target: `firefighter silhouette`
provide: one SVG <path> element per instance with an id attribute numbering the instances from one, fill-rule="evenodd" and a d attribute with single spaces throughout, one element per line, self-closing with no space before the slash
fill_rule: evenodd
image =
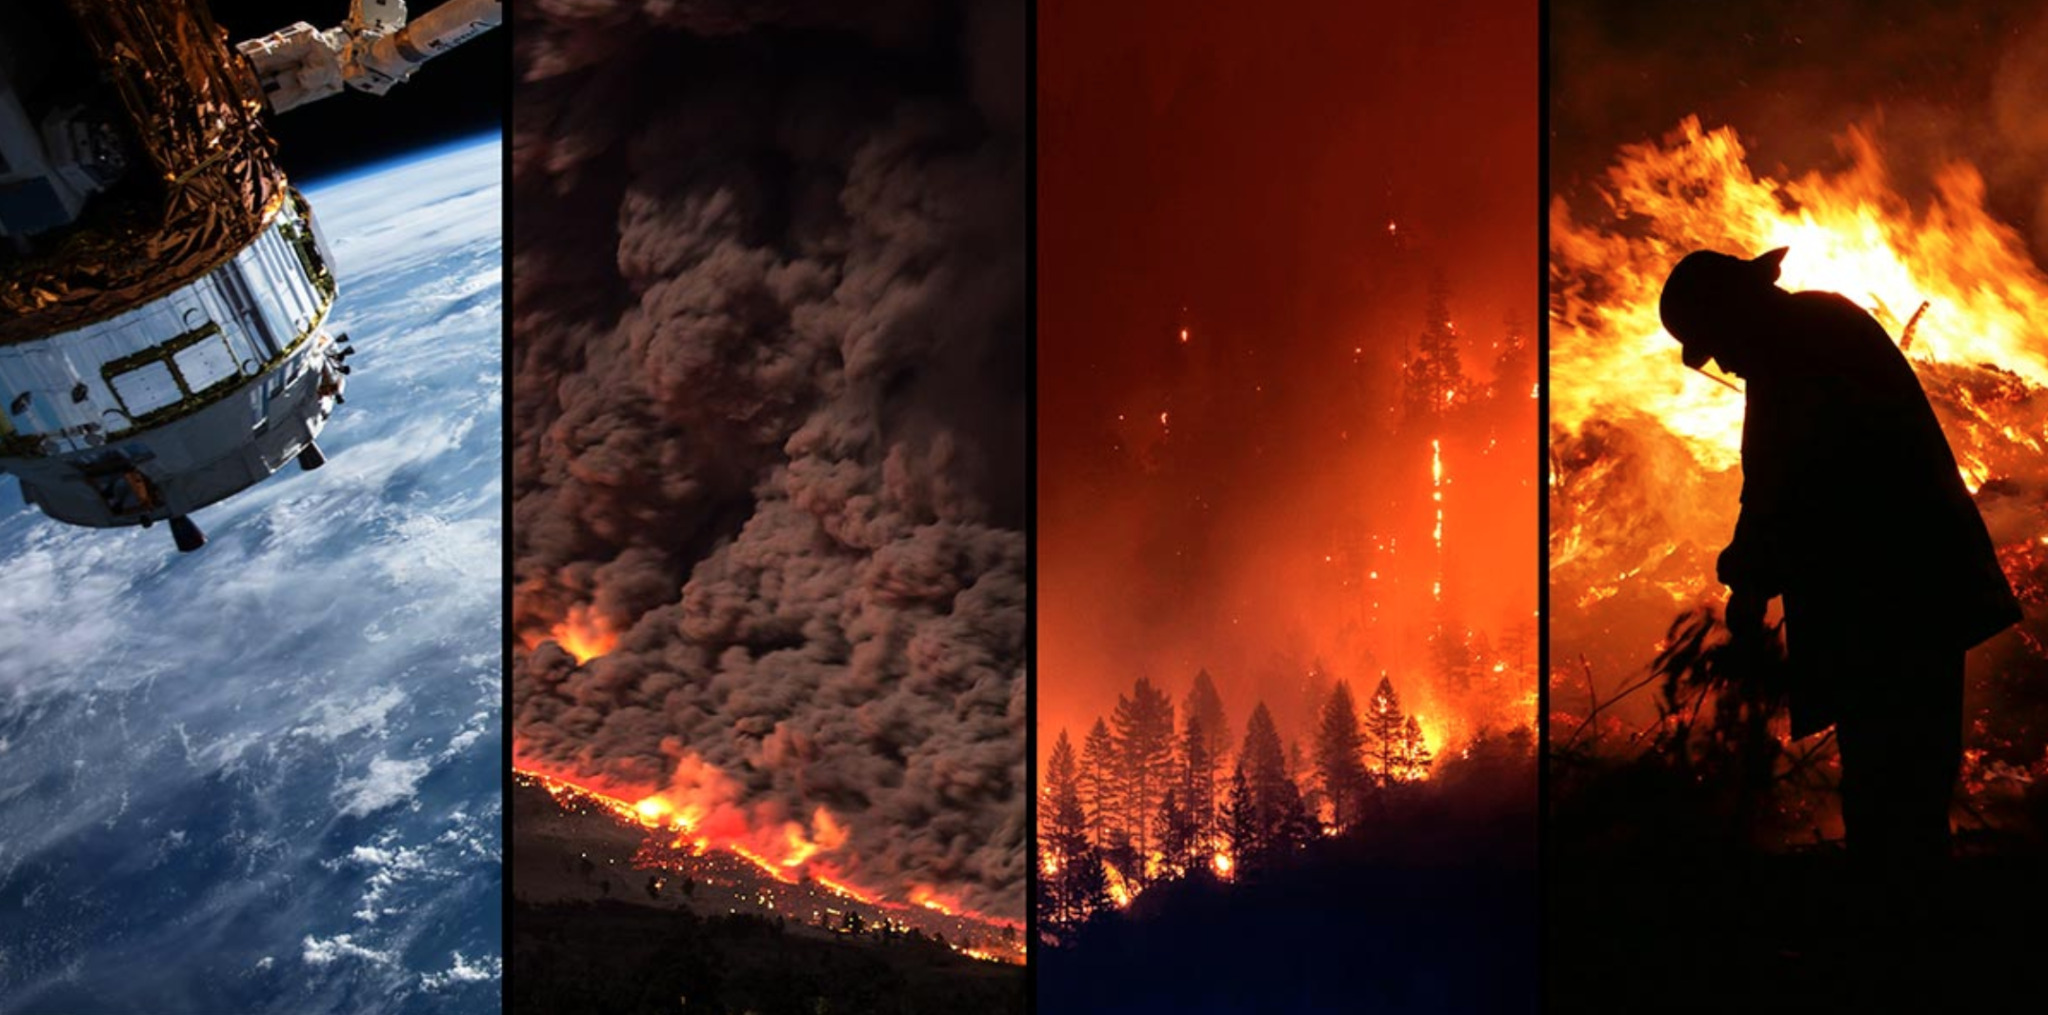
<path id="1" fill-rule="evenodd" d="M 1961 761 L 1965 651 L 2019 621 L 2020 609 L 1932 408 L 1904 354 L 1874 318 L 1838 293 L 1787 291 L 1777 286 L 1784 247 L 1747 260 L 1710 250 L 1690 253 L 1675 266 L 1664 286 L 1659 309 L 1665 328 L 1681 342 L 1683 363 L 1698 370 L 1709 360 L 1746 381 L 1740 513 L 1733 538 L 1718 560 L 1717 578 L 1730 589 L 1726 618 L 1736 639 L 1761 636 L 1767 600 L 1782 596 L 1794 736 L 1804 736 L 1834 725 L 1840 753 L 1842 811 L 1850 856 L 1886 864 L 1936 861 L 1949 853 L 1949 808 Z"/>

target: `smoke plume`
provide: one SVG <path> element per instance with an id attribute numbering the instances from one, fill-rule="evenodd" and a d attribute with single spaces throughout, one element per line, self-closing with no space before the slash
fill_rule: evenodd
<path id="1" fill-rule="evenodd" d="M 667 793 L 762 833 L 795 826 L 823 845 L 843 828 L 847 840 L 822 859 L 842 878 L 904 898 L 911 883 L 940 884 L 984 914 L 1021 918 L 1025 877 L 1024 204 L 1024 7 L 1019 2 L 773 3 L 544 0 L 515 9 L 519 82 L 513 131 L 514 625 L 515 750 L 519 762 L 627 793 Z M 581 665 L 549 639 L 570 618 L 601 628 L 611 651 Z"/>

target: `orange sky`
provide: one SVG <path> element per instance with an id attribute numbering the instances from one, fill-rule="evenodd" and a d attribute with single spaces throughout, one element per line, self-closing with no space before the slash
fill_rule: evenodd
<path id="1" fill-rule="evenodd" d="M 1341 632 L 1372 594 L 1342 566 L 1344 547 L 1397 526 L 1381 507 L 1399 459 L 1374 434 L 1386 430 L 1401 350 L 1422 331 L 1427 283 L 1435 271 L 1448 281 L 1468 372 L 1485 379 L 1508 314 L 1532 328 L 1538 316 L 1535 5 L 1494 3 L 1329 4 L 1324 12 L 1273 18 L 1270 5 L 1089 4 L 1067 1 L 1040 4 L 1038 271 L 1039 342 L 1038 705 L 1041 755 L 1064 726 L 1076 737 L 1142 674 L 1180 698 L 1198 665 L 1216 674 L 1237 737 L 1255 698 L 1266 698 L 1284 729 L 1306 710 L 1295 678 L 1313 657 L 1366 691 L 1359 640 Z M 1533 402 L 1525 463 L 1487 465 L 1495 486 L 1482 489 L 1472 462 L 1450 464 L 1465 480 L 1448 527 L 1461 548 L 1455 587 L 1466 623 L 1489 630 L 1533 611 L 1539 562 Z M 1406 645 L 1368 645 L 1378 666 L 1420 665 Z"/>

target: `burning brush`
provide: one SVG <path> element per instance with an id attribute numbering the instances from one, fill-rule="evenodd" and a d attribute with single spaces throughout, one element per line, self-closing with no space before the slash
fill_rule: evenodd
<path id="1" fill-rule="evenodd" d="M 1795 692 L 1786 662 L 1782 623 L 1745 635 L 1721 634 L 1729 630 L 1711 606 L 1700 606 L 1676 616 L 1667 634 L 1664 647 L 1651 666 L 1651 678 L 1660 682 L 1659 719 L 1651 750 L 1682 775 L 1734 787 L 1735 826 L 1751 830 L 1763 805 L 1772 795 L 1781 760 L 1793 757 L 1788 745 L 1772 728 L 1782 726 Z"/>
<path id="2" fill-rule="evenodd" d="M 1735 636 L 1714 606 L 1699 604 L 1676 615 L 1647 674 L 1607 699 L 1599 698 L 1589 671 L 1590 710 L 1555 741 L 1550 754 L 1568 777 L 1575 773 L 1587 780 L 1583 789 L 1627 797 L 1609 802 L 1629 814 L 1653 807 L 1666 809 L 1671 822 L 1721 831 L 1753 844 L 1787 837 L 1799 830 L 1810 830 L 1814 839 L 1828 838 L 1821 815 L 1833 812 L 1834 758 L 1833 732 L 1799 741 L 1790 736 L 1790 710 L 1799 690 L 1786 658 L 1783 623 L 1766 626 L 1752 636 Z M 1650 725 L 1618 739 L 1619 729 L 1602 714 L 1654 685 L 1656 718 Z"/>

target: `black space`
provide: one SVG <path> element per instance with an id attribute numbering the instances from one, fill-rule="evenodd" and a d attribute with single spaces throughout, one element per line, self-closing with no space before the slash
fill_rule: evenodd
<path id="1" fill-rule="evenodd" d="M 271 118 L 270 127 L 279 144 L 279 160 L 300 187 L 330 175 L 381 162 L 393 156 L 486 133 L 503 131 L 511 71 L 508 26 L 502 26 L 421 67 L 410 80 L 381 97 L 351 91 Z M 348 15 L 348 0 L 210 0 L 207 6 L 234 42 L 256 37 L 302 20 L 324 30 L 338 24 Z M 414 0 L 407 7 L 414 18 L 438 6 L 441 0 Z"/>

